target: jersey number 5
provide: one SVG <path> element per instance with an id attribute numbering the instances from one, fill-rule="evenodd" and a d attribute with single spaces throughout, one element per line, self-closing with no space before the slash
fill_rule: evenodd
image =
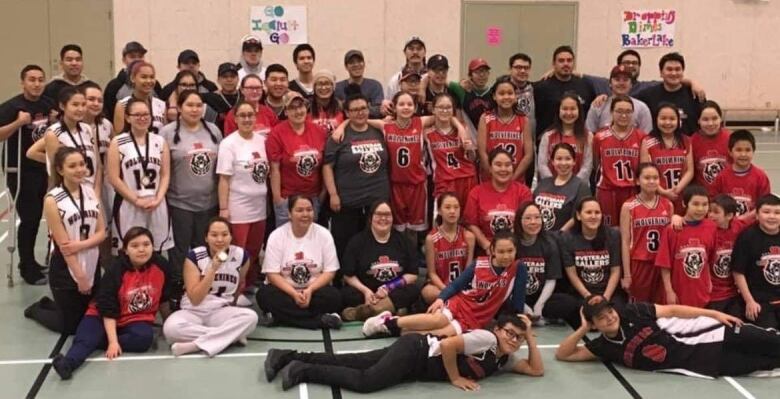
<path id="1" fill-rule="evenodd" d="M 459 262 L 455 261 L 449 263 L 449 281 L 451 282 L 457 279 L 460 274 L 460 266 Z"/>

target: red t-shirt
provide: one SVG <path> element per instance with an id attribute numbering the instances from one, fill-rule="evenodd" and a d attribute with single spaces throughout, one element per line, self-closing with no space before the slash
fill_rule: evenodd
<path id="1" fill-rule="evenodd" d="M 468 159 L 459 137 L 454 129 L 450 133 L 446 134 L 441 132 L 436 129 L 430 129 L 425 132 L 425 137 L 428 144 L 427 149 L 432 160 L 433 176 L 434 183 L 439 183 L 464 178 L 473 177 L 477 174 L 474 162 Z"/>
<path id="2" fill-rule="evenodd" d="M 714 260 L 715 250 L 715 239 L 717 227 L 711 220 L 706 219 L 694 225 L 687 222 L 681 231 L 677 231 L 670 225 L 662 230 L 659 250 L 655 260 L 656 267 L 671 269 L 671 281 L 673 289 L 678 298 L 678 304 L 699 307 L 704 307 L 709 303 L 712 289 L 712 283 L 710 275 L 711 264 Z"/>
<path id="3" fill-rule="evenodd" d="M 117 320 L 117 327 L 122 327 L 135 322 L 143 322 L 154 323 L 163 293 L 165 274 L 159 266 L 152 264 L 151 266 L 138 270 L 128 270 L 123 272 L 121 283 L 116 294 L 119 304 L 119 316 Z M 90 303 L 85 315 L 90 316 L 100 316 L 94 298 Z"/>
<path id="4" fill-rule="evenodd" d="M 731 298 L 737 295 L 738 293 L 731 271 L 731 266 L 732 252 L 737 236 L 753 222 L 747 221 L 741 219 L 733 218 L 730 223 L 729 227 L 725 229 L 718 228 L 716 234 L 715 258 L 712 264 L 711 276 L 713 288 L 711 295 L 711 301 L 719 301 Z"/>
<path id="5" fill-rule="evenodd" d="M 687 155 L 691 150 L 691 144 L 690 139 L 686 136 L 682 136 L 682 143 L 672 148 L 666 148 L 662 140 L 648 136 L 643 140 L 648 150 L 652 162 L 658 166 L 661 175 L 660 184 L 665 189 L 672 189 L 679 183 L 683 175 L 686 171 L 686 159 Z"/>
<path id="6" fill-rule="evenodd" d="M 656 257 L 659 248 L 662 230 L 670 223 L 671 217 L 673 215 L 672 204 L 669 200 L 661 196 L 657 196 L 657 201 L 652 204 L 645 203 L 635 196 L 628 201 L 631 218 L 631 249 L 630 254 L 631 260 L 642 261 L 653 261 Z"/>
<path id="7" fill-rule="evenodd" d="M 282 121 L 271 130 L 266 143 L 266 151 L 270 162 L 279 162 L 281 178 L 281 194 L 283 198 L 295 194 L 301 194 L 309 196 L 318 195 L 322 187 L 321 169 L 325 144 L 328 136 L 320 127 L 309 121 L 305 122 L 304 132 L 300 135 L 295 132 L 288 121 Z"/>
<path id="8" fill-rule="evenodd" d="M 635 186 L 635 178 L 634 174 L 640 158 L 639 148 L 646 134 L 636 127 L 623 138 L 618 138 L 609 127 L 595 134 L 593 141 L 593 155 L 599 157 L 600 178 L 597 187 L 604 189 L 609 189 Z"/>
<path id="9" fill-rule="evenodd" d="M 469 193 L 464 212 L 464 220 L 467 225 L 474 225 L 478 226 L 487 239 L 491 240 L 496 232 L 503 229 L 512 230 L 515 216 L 515 212 L 519 205 L 526 201 L 532 201 L 533 197 L 530 189 L 523 184 L 512 180 L 505 191 L 499 193 L 494 187 L 492 182 L 484 182 L 473 188 Z"/>
<path id="10" fill-rule="evenodd" d="M 328 115 L 324 112 L 321 112 L 316 118 L 311 115 L 311 113 L 307 114 L 307 121 L 314 123 L 327 133 L 328 137 L 336 127 L 337 127 L 345 120 L 343 112 L 339 111 L 333 115 Z"/>
<path id="11" fill-rule="evenodd" d="M 434 260 L 436 273 L 445 285 L 447 285 L 458 277 L 468 265 L 466 263 L 468 259 L 468 242 L 466 241 L 464 228 L 458 225 L 456 237 L 453 241 L 449 241 L 443 234 L 439 233 L 438 228 L 434 227 L 429 234 L 432 240 L 434 248 Z"/>
<path id="12" fill-rule="evenodd" d="M 755 165 L 751 165 L 747 171 L 741 172 L 734 171 L 733 166 L 729 165 L 718 175 L 712 187 L 715 193 L 724 193 L 733 197 L 737 202 L 738 206 L 737 215 L 741 215 L 747 213 L 755 208 L 756 202 L 759 198 L 770 193 L 771 191 L 769 179 L 764 170 Z"/>
<path id="13" fill-rule="evenodd" d="M 422 120 L 418 117 L 413 117 L 409 126 L 403 129 L 399 128 L 395 121 L 385 124 L 384 131 L 385 139 L 390 157 L 390 181 L 393 183 L 412 184 L 424 184 L 426 180 L 426 172 L 424 163 L 423 136 Z"/>
<path id="14" fill-rule="evenodd" d="M 732 161 L 729 151 L 728 143 L 731 132 L 723 127 L 714 137 L 707 136 L 701 131 L 694 134 L 691 138 L 694 159 L 695 171 L 695 181 L 707 189 L 711 198 L 719 193 L 713 189 L 713 185 L 717 176 Z"/>
<path id="15" fill-rule="evenodd" d="M 256 116 L 254 131 L 263 135 L 267 135 L 270 131 L 279 121 L 273 110 L 267 106 L 261 104 L 258 108 Z M 234 109 L 231 109 L 225 117 L 224 130 L 224 135 L 225 137 L 237 131 L 238 129 L 237 123 L 235 119 Z"/>
<path id="16" fill-rule="evenodd" d="M 495 147 L 501 147 L 512 155 L 513 159 L 513 165 L 516 166 L 524 156 L 523 131 L 527 122 L 527 118 L 522 115 L 516 115 L 507 123 L 503 123 L 492 111 L 488 111 L 484 114 L 486 126 L 486 152 L 489 154 Z M 525 180 L 522 176 L 520 180 Z"/>

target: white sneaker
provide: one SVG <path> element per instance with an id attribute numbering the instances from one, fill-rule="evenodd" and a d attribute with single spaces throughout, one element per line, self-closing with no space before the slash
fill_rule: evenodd
<path id="1" fill-rule="evenodd" d="M 384 311 L 377 315 L 369 318 L 365 321 L 362 327 L 362 332 L 364 336 L 369 337 L 381 334 L 389 335 L 389 330 L 384 324 L 386 319 L 392 317 L 392 313 L 389 311 Z"/>
<path id="2" fill-rule="evenodd" d="M 237 306 L 244 307 L 251 307 L 253 304 L 251 300 L 245 295 L 240 295 L 237 300 Z"/>

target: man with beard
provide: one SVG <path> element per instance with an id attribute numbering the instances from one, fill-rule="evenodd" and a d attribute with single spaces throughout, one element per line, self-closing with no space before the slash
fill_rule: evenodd
<path id="1" fill-rule="evenodd" d="M 344 61 L 345 68 L 349 74 L 349 78 L 336 83 L 334 95 L 342 102 L 346 100 L 346 87 L 351 84 L 358 85 L 362 94 L 368 98 L 369 102 L 369 118 L 381 118 L 381 107 L 384 96 L 384 92 L 381 83 L 376 80 L 364 77 L 365 67 L 365 59 L 363 53 L 359 50 L 350 50 L 345 54 Z"/>
<path id="2" fill-rule="evenodd" d="M 418 36 L 412 36 L 406 43 L 403 50 L 407 61 L 401 71 L 408 68 L 415 71 L 422 75 L 427 72 L 425 60 L 426 52 L 425 44 Z M 392 108 L 392 104 L 391 100 L 396 93 L 400 90 L 400 83 L 402 72 L 398 72 L 389 79 L 385 93 L 385 99 L 382 104 L 382 113 L 386 115 L 391 113 Z"/>

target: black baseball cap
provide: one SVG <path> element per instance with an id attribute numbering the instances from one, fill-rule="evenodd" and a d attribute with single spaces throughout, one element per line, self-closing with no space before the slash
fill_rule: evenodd
<path id="1" fill-rule="evenodd" d="M 122 51 L 122 55 L 124 56 L 130 53 L 137 53 L 146 54 L 147 50 L 143 45 L 136 41 L 131 41 L 126 44 Z"/>
<path id="2" fill-rule="evenodd" d="M 614 308 L 614 303 L 610 301 L 605 297 L 601 295 L 592 295 L 585 299 L 585 303 L 583 306 L 583 314 L 587 321 L 591 321 L 597 316 L 605 310 Z"/>
<path id="3" fill-rule="evenodd" d="M 191 61 L 195 61 L 196 63 L 200 63 L 200 61 L 198 55 L 195 51 L 190 49 L 186 49 L 179 54 L 178 59 L 178 64 L 187 63 L 185 62 Z"/>
<path id="4" fill-rule="evenodd" d="M 346 64 L 354 57 L 358 57 L 361 61 L 365 61 L 363 53 L 359 50 L 353 49 L 347 52 L 344 57 L 344 63 Z"/>
<path id="5" fill-rule="evenodd" d="M 405 42 L 404 49 L 405 51 L 411 44 L 415 43 L 420 45 L 424 48 L 426 48 L 425 44 L 420 37 L 416 36 L 412 36 Z"/>
<path id="6" fill-rule="evenodd" d="M 449 69 L 448 59 L 444 55 L 436 54 L 430 58 L 427 62 L 427 69 L 432 70 Z"/>
<path id="7" fill-rule="evenodd" d="M 237 65 L 232 63 L 227 62 L 219 65 L 218 70 L 218 76 L 222 76 L 226 74 L 232 74 L 237 75 L 238 73 L 238 67 Z"/>

